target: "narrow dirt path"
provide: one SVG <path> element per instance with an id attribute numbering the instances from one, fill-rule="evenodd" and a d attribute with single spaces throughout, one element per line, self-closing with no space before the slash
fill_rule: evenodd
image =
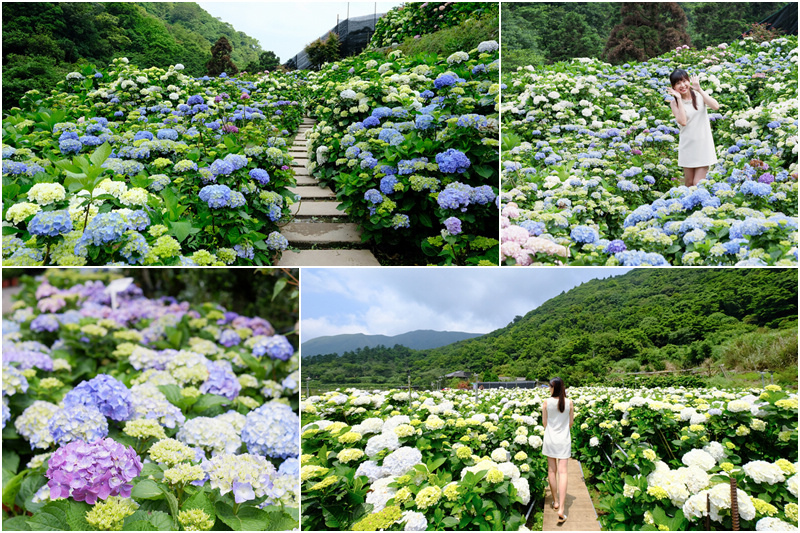
<path id="1" fill-rule="evenodd" d="M 294 208 L 295 220 L 283 227 L 281 232 L 288 240 L 291 247 L 300 248 L 296 251 L 286 250 L 277 266 L 381 266 L 373 254 L 361 243 L 360 230 L 356 224 L 349 222 L 341 222 L 348 217 L 344 212 L 337 209 L 339 205 L 334 192 L 328 187 L 321 188 L 319 182 L 310 173 L 307 167 L 309 162 L 307 150 L 306 132 L 310 130 L 315 121 L 306 117 L 300 126 L 289 153 L 294 159 L 293 165 L 298 185 L 292 191 L 300 196 L 300 201 Z"/>
<path id="2" fill-rule="evenodd" d="M 546 488 L 544 507 L 543 531 L 601 531 L 601 526 L 598 520 L 597 515 L 583 477 L 580 463 L 574 459 L 570 459 L 568 466 L 568 476 L 567 493 L 565 501 L 565 508 L 567 519 L 564 523 L 558 525 L 558 511 L 551 509 L 552 497 L 548 484 Z"/>

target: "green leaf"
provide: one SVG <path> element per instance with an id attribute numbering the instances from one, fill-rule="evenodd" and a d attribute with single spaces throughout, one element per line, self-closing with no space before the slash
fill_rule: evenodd
<path id="1" fill-rule="evenodd" d="M 33 503 L 32 499 L 36 492 L 46 483 L 47 479 L 42 474 L 33 474 L 26 477 L 22 483 L 21 487 L 15 501 L 16 504 L 28 511 L 34 513 L 39 509 L 45 505 L 45 503 Z"/>
<path id="2" fill-rule="evenodd" d="M 70 530 L 75 531 L 84 531 L 92 529 L 90 525 L 85 518 L 86 513 L 91 509 L 90 505 L 83 502 L 68 501 L 68 506 L 66 512 L 66 520 Z"/>
<path id="3" fill-rule="evenodd" d="M 448 516 L 443 519 L 442 524 L 448 528 L 449 529 L 451 529 L 455 527 L 458 523 L 458 519 L 455 519 L 457 518 L 450 516 Z"/>
<path id="4" fill-rule="evenodd" d="M 3 470 L 7 470 L 15 475 L 19 465 L 20 459 L 18 455 L 14 452 L 10 450 L 2 450 L 2 466 Z"/>
<path id="5" fill-rule="evenodd" d="M 57 531 L 71 530 L 67 519 L 71 505 L 66 499 L 49 503 L 39 510 L 34 516 L 27 520 L 27 524 L 32 530 L 41 531 Z M 88 529 L 88 523 L 84 528 L 76 528 L 77 530 Z M 88 511 L 89 506 L 83 503 Z M 71 502 L 75 504 L 81 502 Z"/>
<path id="6" fill-rule="evenodd" d="M 3 470 L 4 483 L 2 497 L 2 503 L 10 507 L 13 506 L 17 494 L 20 488 L 23 479 L 25 475 L 25 471 L 13 476 L 7 483 L 5 480 L 6 474 L 6 470 Z"/>
<path id="7" fill-rule="evenodd" d="M 190 221 L 179 221 L 177 222 L 171 222 L 170 227 L 175 237 L 179 242 L 183 242 L 188 236 L 200 232 L 200 228 L 193 227 Z"/>
<path id="8" fill-rule="evenodd" d="M 169 506 L 173 521 L 173 529 L 178 530 L 178 524 L 177 519 L 179 506 L 176 498 L 169 489 L 161 485 L 160 487 L 166 498 L 167 502 Z"/>
<path id="9" fill-rule="evenodd" d="M 262 510 L 252 507 L 246 507 L 240 508 L 238 514 L 234 514 L 231 506 L 224 502 L 218 501 L 215 506 L 218 518 L 232 529 L 238 531 L 264 531 L 268 529 L 270 514 Z"/>
<path id="10" fill-rule="evenodd" d="M 131 492 L 131 497 L 138 499 L 157 499 L 162 497 L 162 490 L 159 485 L 155 481 L 148 479 L 143 479 L 134 485 Z"/>
<path id="11" fill-rule="evenodd" d="M 2 520 L 2 529 L 5 531 L 26 531 L 31 530 L 27 524 L 28 516 L 16 516 L 11 518 Z"/>
<path id="12" fill-rule="evenodd" d="M 298 521 L 278 508 L 277 510 L 269 511 L 267 513 L 269 517 L 264 531 L 284 531 L 291 530 L 298 527 Z"/>
<path id="13" fill-rule="evenodd" d="M 277 280 L 274 287 L 272 299 L 274 301 L 276 297 L 277 297 L 287 284 L 287 280 L 284 278 L 282 278 Z"/>
<path id="14" fill-rule="evenodd" d="M 94 166 L 101 166 L 112 153 L 112 149 L 109 143 L 105 142 L 104 144 L 100 146 L 91 154 L 90 159 Z"/>
<path id="15" fill-rule="evenodd" d="M 211 517 L 212 521 L 216 521 L 216 512 L 213 505 L 209 500 L 206 492 L 201 491 L 186 500 L 182 506 L 181 510 L 200 509 L 202 510 Z"/>
<path id="16" fill-rule="evenodd" d="M 213 394 L 203 394 L 193 406 L 193 411 L 200 413 L 213 407 L 232 403 L 232 400 L 222 396 Z"/>
<path id="17" fill-rule="evenodd" d="M 174 405 L 180 407 L 182 398 L 180 386 L 172 384 L 173 385 L 161 385 L 157 387 L 166 397 L 169 402 Z"/>
<path id="18" fill-rule="evenodd" d="M 125 518 L 123 525 L 123 530 L 165 531 L 169 531 L 173 530 L 173 521 L 167 513 L 160 511 L 154 511 L 138 510 L 133 514 Z"/>
<path id="19" fill-rule="evenodd" d="M 260 362 L 253 356 L 246 352 L 241 352 L 240 355 L 242 359 L 247 365 L 257 378 L 262 379 L 266 376 L 266 369 L 264 365 Z"/>
<path id="20" fill-rule="evenodd" d="M 482 177 L 487 179 L 492 176 L 496 169 L 488 166 L 475 166 L 475 171 Z"/>
<path id="21" fill-rule="evenodd" d="M 2 229 L 2 235 L 11 235 L 19 233 L 22 233 L 22 230 L 9 226 L 3 226 Z"/>

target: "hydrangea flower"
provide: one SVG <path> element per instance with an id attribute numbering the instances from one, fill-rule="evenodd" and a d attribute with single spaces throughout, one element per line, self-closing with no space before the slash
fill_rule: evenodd
<path id="1" fill-rule="evenodd" d="M 243 441 L 251 453 L 279 458 L 297 457 L 299 447 L 299 418 L 288 406 L 276 401 L 271 401 L 248 413 L 241 435 Z"/>
<path id="2" fill-rule="evenodd" d="M 70 408 L 78 406 L 93 406 L 105 416 L 117 421 L 122 421 L 130 419 L 133 413 L 132 398 L 131 392 L 123 383 L 112 377 L 105 374 L 100 374 L 90 380 L 82 382 L 67 394 L 63 399 L 63 403 L 66 408 Z"/>
<path id="3" fill-rule="evenodd" d="M 90 443 L 79 441 L 63 445 L 51 456 L 46 474 L 52 499 L 71 497 L 75 500 L 93 504 L 99 499 L 104 500 L 111 496 L 129 497 L 133 485 L 129 483 L 141 473 L 142 463 L 133 448 L 121 444 L 111 439 L 107 438 Z"/>

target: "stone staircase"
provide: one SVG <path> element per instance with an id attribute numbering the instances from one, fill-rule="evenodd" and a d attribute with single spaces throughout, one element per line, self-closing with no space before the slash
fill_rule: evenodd
<path id="1" fill-rule="evenodd" d="M 293 206 L 294 221 L 283 227 L 280 232 L 289 240 L 290 247 L 300 248 L 296 251 L 286 250 L 277 265 L 288 267 L 311 266 L 381 266 L 376 258 L 361 242 L 361 232 L 357 225 L 347 221 L 347 214 L 337 209 L 339 203 L 336 199 L 335 194 L 329 187 L 321 188 L 319 182 L 309 173 L 306 134 L 314 124 L 314 120 L 306 117 L 300 126 L 289 153 L 294 158 L 293 167 L 296 176 L 297 186 L 290 190 L 300 196 L 300 201 Z"/>

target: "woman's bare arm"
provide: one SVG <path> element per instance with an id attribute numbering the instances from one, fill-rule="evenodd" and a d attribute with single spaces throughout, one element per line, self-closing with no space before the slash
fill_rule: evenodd
<path id="1" fill-rule="evenodd" d="M 687 122 L 687 118 L 685 110 L 683 104 L 681 95 L 671 88 L 666 89 L 673 98 L 673 100 L 670 104 L 671 109 L 677 121 L 680 126 L 686 126 Z"/>
<path id="2" fill-rule="evenodd" d="M 547 426 L 547 418 L 546 399 L 544 404 L 543 402 L 542 411 L 542 424 L 545 430 Z"/>
<path id="3" fill-rule="evenodd" d="M 572 401 L 570 401 L 570 415 L 569 424 L 570 428 L 572 427 L 574 420 L 574 402 Z"/>

